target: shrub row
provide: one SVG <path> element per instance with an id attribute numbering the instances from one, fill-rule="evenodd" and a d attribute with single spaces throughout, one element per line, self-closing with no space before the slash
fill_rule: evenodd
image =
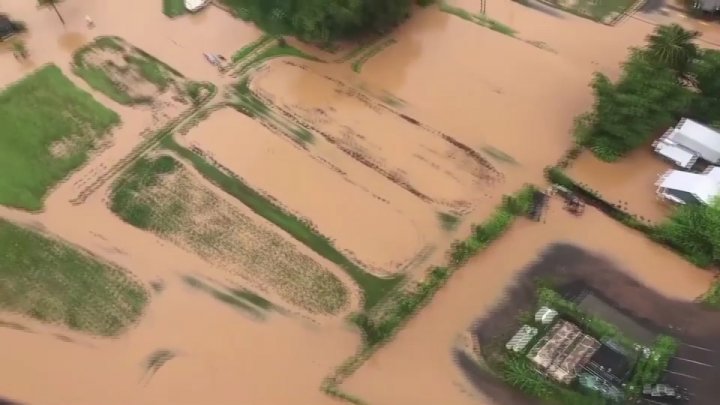
<path id="1" fill-rule="evenodd" d="M 674 356 L 678 347 L 678 341 L 670 336 L 660 335 L 651 349 L 639 359 L 634 368 L 632 376 L 628 385 L 628 391 L 632 394 L 636 394 L 640 392 L 645 384 L 654 384 L 658 382 L 662 374 L 667 367 L 670 358 Z"/>

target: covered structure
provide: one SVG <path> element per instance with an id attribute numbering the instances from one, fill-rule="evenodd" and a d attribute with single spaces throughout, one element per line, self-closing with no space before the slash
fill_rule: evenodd
<path id="1" fill-rule="evenodd" d="M 18 33 L 25 31 L 25 25 L 19 22 L 13 21 L 5 14 L 0 14 L 0 41 L 5 40 Z"/>
<path id="2" fill-rule="evenodd" d="M 676 170 L 670 170 L 663 174 L 656 183 L 657 191 L 658 196 L 666 200 L 679 204 L 687 204 L 691 203 L 710 204 L 716 196 L 720 195 L 720 167 L 712 166 L 703 173 L 694 173 Z"/>
<path id="3" fill-rule="evenodd" d="M 576 325 L 564 320 L 559 320 L 550 330 L 528 353 L 528 358 L 549 376 L 559 382 L 566 384 L 572 382 L 594 354 L 601 346 L 600 342 L 590 336 L 583 333 Z"/>
<path id="4" fill-rule="evenodd" d="M 709 12 L 715 12 L 720 11 L 720 0 L 693 0 L 693 8 Z"/>
<path id="5" fill-rule="evenodd" d="M 720 133 L 706 126 L 689 119 L 683 117 L 675 127 L 668 129 L 663 136 L 652 145 L 657 153 L 683 168 L 690 168 L 699 157 L 711 163 L 720 163 Z"/>
<path id="6" fill-rule="evenodd" d="M 535 335 L 536 336 L 538 332 L 537 328 L 532 327 L 528 325 L 523 325 L 518 331 L 507 343 L 505 347 L 507 349 L 517 353 L 525 349 Z"/>
<path id="7" fill-rule="evenodd" d="M 558 312 L 548 307 L 543 306 L 536 312 L 535 317 L 535 321 L 545 325 L 552 323 L 552 322 L 558 314 Z"/>

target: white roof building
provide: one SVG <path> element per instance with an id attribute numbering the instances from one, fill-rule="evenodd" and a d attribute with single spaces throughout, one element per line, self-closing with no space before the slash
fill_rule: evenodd
<path id="1" fill-rule="evenodd" d="M 688 168 L 692 166 L 699 157 L 711 163 L 720 163 L 720 133 L 706 126 L 689 119 L 682 118 L 675 127 L 668 129 L 664 135 L 653 144 L 654 148 L 656 152 L 672 161 L 677 165 L 684 168 Z"/>
<path id="2" fill-rule="evenodd" d="M 519 352 L 525 349 L 525 348 L 536 334 L 539 333 L 537 329 L 528 325 L 523 325 L 513 337 L 508 341 L 506 345 L 506 349 L 516 352 Z"/>
<path id="3" fill-rule="evenodd" d="M 548 307 L 544 306 L 539 309 L 535 315 L 535 321 L 541 323 L 545 325 L 550 324 L 555 318 L 558 314 L 558 312 Z"/>
<path id="4" fill-rule="evenodd" d="M 710 204 L 714 198 L 720 195 L 720 167 L 712 167 L 704 173 L 694 173 L 676 170 L 670 170 L 663 174 L 656 183 L 658 195 L 667 200 L 680 204 L 695 203 Z"/>

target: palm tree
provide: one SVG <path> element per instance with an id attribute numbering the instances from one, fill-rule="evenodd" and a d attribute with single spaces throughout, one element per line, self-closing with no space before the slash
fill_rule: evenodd
<path id="1" fill-rule="evenodd" d="M 701 34 L 697 31 L 687 30 L 677 24 L 659 26 L 648 38 L 648 43 L 647 51 L 649 56 L 655 61 L 671 68 L 677 72 L 679 76 L 685 77 L 687 75 L 690 65 L 699 55 L 699 48 L 692 42 Z"/>
<path id="2" fill-rule="evenodd" d="M 56 5 L 61 0 L 37 0 L 39 6 L 49 6 L 53 8 L 57 15 L 63 25 L 65 25 L 65 22 L 62 16 L 56 6 Z"/>

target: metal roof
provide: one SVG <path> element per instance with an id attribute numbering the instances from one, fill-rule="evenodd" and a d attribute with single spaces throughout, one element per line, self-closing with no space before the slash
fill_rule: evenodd
<path id="1" fill-rule="evenodd" d="M 667 141 L 661 141 L 655 144 L 655 151 L 659 154 L 672 161 L 677 165 L 684 168 L 690 168 L 694 163 L 698 156 L 699 155 L 675 143 Z"/>
<path id="2" fill-rule="evenodd" d="M 670 170 L 664 174 L 656 184 L 657 187 L 687 192 L 693 195 L 698 199 L 706 204 L 710 204 L 714 198 L 720 194 L 720 182 L 715 177 L 719 174 L 716 170 L 713 175 L 707 174 L 701 174 L 675 170 Z"/>
<path id="3" fill-rule="evenodd" d="M 720 133 L 708 127 L 691 120 L 683 118 L 669 135 L 667 139 L 684 147 L 698 154 L 704 159 L 714 163 L 720 161 Z"/>
<path id="4" fill-rule="evenodd" d="M 534 336 L 538 333 L 537 329 L 528 325 L 523 325 L 514 336 L 510 339 L 506 345 L 506 349 L 511 350 L 515 352 L 520 352 L 527 346 Z"/>

